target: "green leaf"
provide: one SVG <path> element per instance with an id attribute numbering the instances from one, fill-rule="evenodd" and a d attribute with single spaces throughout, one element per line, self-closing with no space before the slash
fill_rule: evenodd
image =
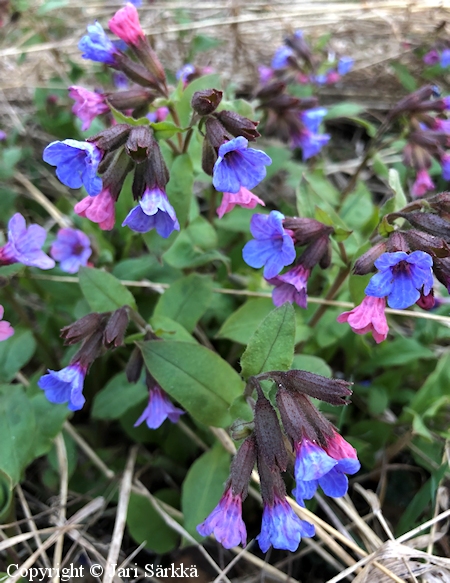
<path id="1" fill-rule="evenodd" d="M 234 312 L 224 323 L 217 334 L 217 338 L 226 338 L 242 344 L 247 344 L 257 328 L 262 321 L 273 309 L 273 303 L 271 298 L 259 298 L 247 301 Z"/>
<path id="2" fill-rule="evenodd" d="M 328 365 L 323 359 L 312 355 L 302 354 L 295 354 L 293 358 L 291 369 L 298 370 L 302 370 L 317 374 L 331 379 L 332 373 L 331 369 Z"/>
<path id="3" fill-rule="evenodd" d="M 205 519 L 218 503 L 223 492 L 224 486 L 229 474 L 230 464 L 230 457 L 220 444 L 216 443 L 212 449 L 200 456 L 190 468 L 183 483 L 181 504 L 184 517 L 184 528 L 198 540 L 202 540 L 201 536 L 197 533 L 196 528 Z"/>
<path id="4" fill-rule="evenodd" d="M 150 125 L 154 131 L 155 138 L 158 140 L 166 140 L 170 138 L 177 133 L 181 133 L 187 131 L 188 128 L 180 128 L 172 122 L 168 121 L 164 121 L 160 122 L 154 122 L 150 123 Z"/>
<path id="5" fill-rule="evenodd" d="M 135 299 L 129 290 L 117 279 L 111 274 L 105 271 L 98 269 L 86 267 L 81 267 L 79 273 L 79 281 L 82 292 L 92 310 L 97 312 L 114 311 L 126 305 L 136 309 Z"/>
<path id="6" fill-rule="evenodd" d="M 181 269 L 197 267 L 215 260 L 220 260 L 225 263 L 229 263 L 229 259 L 215 249 L 218 243 L 216 231 L 212 225 L 202 216 L 198 216 L 186 229 L 181 232 L 168 251 L 164 253 L 163 258 L 167 263 L 173 267 Z"/>
<path id="7" fill-rule="evenodd" d="M 208 308 L 212 297 L 212 289 L 213 283 L 211 278 L 193 273 L 173 283 L 170 287 L 159 299 L 154 311 L 154 315 L 168 317 L 184 326 L 188 332 L 192 332 L 198 321 Z"/>
<path id="8" fill-rule="evenodd" d="M 10 382 L 25 364 L 26 365 L 33 355 L 36 349 L 36 343 L 31 331 L 18 328 L 16 328 L 14 335 L 0 343 L 0 382 Z"/>
<path id="9" fill-rule="evenodd" d="M 389 171 L 389 184 L 394 194 L 391 198 L 387 200 L 380 210 L 380 214 L 381 216 L 397 211 L 401 209 L 407 204 L 407 200 L 401 183 L 399 174 L 397 170 L 392 167 Z"/>
<path id="10" fill-rule="evenodd" d="M 417 88 L 417 84 L 416 80 L 405 65 L 399 62 L 391 61 L 390 65 L 395 71 L 400 82 L 403 86 L 408 92 L 414 92 Z"/>
<path id="11" fill-rule="evenodd" d="M 358 104 L 350 102 L 343 102 L 333 106 L 329 108 L 326 115 L 324 119 L 327 120 L 346 117 L 347 118 L 352 118 L 365 111 L 365 106 Z"/>
<path id="12" fill-rule="evenodd" d="M 179 323 L 165 316 L 159 315 L 154 315 L 149 322 L 157 336 L 165 340 L 173 340 L 183 342 L 197 343 L 194 337 Z"/>
<path id="13" fill-rule="evenodd" d="M 0 425 L 0 469 L 10 477 L 13 487 L 19 482 L 23 471 L 33 457 L 34 439 L 36 424 L 33 408 L 21 385 L 0 386 L 0 417 L 2 421 Z"/>
<path id="14" fill-rule="evenodd" d="M 256 375 L 262 372 L 272 370 L 289 370 L 294 356 L 295 340 L 295 316 L 293 307 L 290 303 L 286 303 L 281 306 L 273 310 L 263 321 L 252 336 L 244 353 L 241 359 L 242 374 L 245 379 L 251 376 Z"/>
<path id="15" fill-rule="evenodd" d="M 55 438 L 61 431 L 64 423 L 72 412 L 68 409 L 66 404 L 58 404 L 50 403 L 43 392 L 41 390 L 30 398 L 30 402 L 34 411 L 34 416 L 36 420 L 36 430 L 33 441 L 33 459 L 49 452 Z"/>
<path id="16" fill-rule="evenodd" d="M 169 527 L 164 520 L 156 510 L 150 500 L 144 496 L 136 494 L 132 491 L 129 501 L 127 515 L 127 526 L 131 536 L 139 544 L 145 542 L 145 547 L 157 553 L 163 554 L 171 551 L 177 546 L 178 538 L 178 534 Z M 163 495 L 166 491 L 156 492 L 155 497 L 167 498 Z"/>
<path id="17" fill-rule="evenodd" d="M 189 213 L 191 201 L 193 194 L 193 187 L 194 181 L 193 166 L 189 154 L 186 153 L 176 157 L 170 169 L 170 179 L 167 185 L 167 195 L 176 212 L 177 218 L 181 227 L 185 226 Z"/>
<path id="18" fill-rule="evenodd" d="M 183 342 L 165 341 L 149 341 L 141 344 L 142 352 L 146 366 L 162 388 L 196 419 L 200 422 L 209 425 L 223 427 L 231 424 L 232 420 L 228 410 L 230 405 L 243 391 L 243 382 L 234 369 L 217 354 L 200 345 Z"/>
<path id="19" fill-rule="evenodd" d="M 130 116 L 128 116 L 116 109 L 108 102 L 108 106 L 114 119 L 118 123 L 122 124 L 127 124 L 133 126 L 139 126 L 144 125 L 149 126 L 151 125 L 150 121 L 147 117 L 143 117 L 136 119 Z"/>
<path id="20" fill-rule="evenodd" d="M 132 407 L 144 401 L 148 398 L 148 390 L 142 382 L 133 383 L 129 383 L 124 372 L 116 375 L 95 395 L 92 412 L 92 417 L 98 419 L 118 419 Z"/>

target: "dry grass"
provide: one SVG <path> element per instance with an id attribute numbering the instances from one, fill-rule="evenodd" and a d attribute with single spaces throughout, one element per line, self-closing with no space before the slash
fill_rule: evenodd
<path id="1" fill-rule="evenodd" d="M 267 62 L 285 34 L 301 27 L 313 38 L 329 31 L 333 33 L 332 44 L 337 51 L 355 56 L 357 65 L 344 85 L 324 90 L 327 100 L 353 99 L 373 108 L 385 108 L 403 92 L 388 66 L 389 59 L 404 56 L 417 45 L 434 39 L 441 24 L 450 14 L 450 0 L 341 2 L 336 0 L 300 2 L 280 0 L 270 2 L 243 0 L 189 2 L 181 1 L 147 3 L 140 11 L 145 31 L 151 35 L 164 63 L 174 69 L 184 64 L 192 37 L 200 33 L 223 39 L 223 46 L 200 56 L 198 64 L 212 66 L 224 73 L 225 80 L 242 83 L 256 78 L 256 63 Z M 135 476 L 136 448 L 131 448 L 123 475 L 119 476 L 103 462 L 75 428 L 67 422 L 65 430 L 75 442 L 82 456 L 97 468 L 118 490 L 119 500 L 112 533 L 99 540 L 95 526 L 106 509 L 107 501 L 101 497 L 82 502 L 82 508 L 67 518 L 73 500 L 68 490 L 67 463 L 63 438 L 56 439 L 60 477 L 59 496 L 50 507 L 16 487 L 16 504 L 25 518 L 0 529 L 0 552 L 7 552 L 23 567 L 76 563 L 82 551 L 93 562 L 106 566 L 114 563 L 127 565 L 139 550 L 127 557 L 121 546 L 130 491 L 146 496 L 168 525 L 199 549 L 216 574 L 214 581 L 228 581 L 227 572 L 238 562 L 245 563 L 249 582 L 258 579 L 263 572 L 266 580 L 286 581 L 285 564 L 272 565 L 261 560 L 248 549 L 232 549 L 235 556 L 224 569 L 180 525 L 182 513 L 156 499 Z M 399 538 L 394 538 L 376 495 L 356 484 L 357 490 L 368 502 L 372 512 L 360 517 L 349 496 L 335 501 L 318 498 L 319 505 L 330 519 L 328 523 L 289 500 L 296 513 L 316 524 L 317 537 L 306 542 L 293 558 L 316 552 L 338 574 L 327 583 L 353 579 L 354 583 L 409 582 L 450 582 L 450 560 L 433 554 L 434 544 L 444 536 L 450 516 L 445 488 L 438 497 L 433 519 Z M 88 22 L 98 19 L 104 25 L 119 2 L 72 2 L 57 13 L 39 14 L 44 0 L 35 3 L 17 22 L 5 24 L 0 42 L 0 119 L 5 129 L 14 127 L 22 134 L 26 132 L 22 119 L 33 112 L 32 98 L 35 87 L 49 87 L 56 76 L 69 84 L 66 72 L 67 58 L 81 63 L 76 45 Z M 68 221 L 25 176 L 18 174 L 15 179 L 62 227 Z M 224 430 L 210 429 L 228 452 L 233 453 L 234 445 Z M 399 315 L 438 319 L 448 326 L 450 319 L 424 312 L 411 313 L 401 311 Z M 142 285 L 163 294 L 165 286 L 148 282 L 123 282 L 128 285 Z M 45 42 L 29 44 L 33 33 L 38 30 Z M 107 569 L 103 582 L 122 581 Z M 207 447 L 182 424 L 188 437 Z M 265 295 L 231 290 L 214 291 Z M 76 278 L 65 277 L 58 280 L 77 282 Z M 17 574 L 7 580 L 12 583 L 20 579 Z M 28 34 L 18 35 L 18 30 L 30 30 Z M 327 302 L 333 305 L 345 305 L 339 302 Z M 46 553 L 51 548 L 52 561 Z M 311 302 L 324 300 L 310 298 Z"/>

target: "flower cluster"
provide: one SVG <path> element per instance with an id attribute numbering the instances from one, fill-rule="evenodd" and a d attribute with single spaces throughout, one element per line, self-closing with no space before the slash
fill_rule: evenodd
<path id="1" fill-rule="evenodd" d="M 364 334 L 371 331 L 377 344 L 386 339 L 389 330 L 384 311 L 387 303 L 390 308 L 403 310 L 415 304 L 428 311 L 434 307 L 434 276 L 450 290 L 450 222 L 444 218 L 450 208 L 450 194 L 442 193 L 429 199 L 423 204 L 419 201 L 408 205 L 400 212 L 388 214 L 384 219 L 390 224 L 398 218 L 407 219 L 402 229 L 392 231 L 385 241 L 379 242 L 356 260 L 353 271 L 357 275 L 365 275 L 376 270 L 365 289 L 365 297 L 360 305 L 338 317 L 338 322 L 348 322 L 355 333 Z M 422 206 L 424 210 L 416 210 Z"/>
<path id="2" fill-rule="evenodd" d="M 304 500 L 312 498 L 319 486 L 327 496 L 341 497 L 348 491 L 348 474 L 354 474 L 361 468 L 354 448 L 339 435 L 333 425 L 313 406 L 310 397 L 318 398 L 334 405 L 347 404 L 346 398 L 352 393 L 347 382 L 325 378 L 305 371 L 293 370 L 288 372 L 270 371 L 249 379 L 249 385 L 258 392 L 254 413 L 254 431 L 243 442 L 232 463 L 230 476 L 219 504 L 197 529 L 202 536 L 213 534 L 225 548 L 246 544 L 246 529 L 242 517 L 242 503 L 246 496 L 251 473 L 256 462 L 260 478 L 263 509 L 261 533 L 257 537 L 261 550 L 265 552 L 271 547 L 296 551 L 302 537 L 313 537 L 315 532 L 314 525 L 299 518 L 286 500 L 286 491 L 282 476 L 288 465 L 288 454 L 276 410 L 265 396 L 260 385 L 260 380 L 271 380 L 277 385 L 276 402 L 285 434 L 295 455 L 295 466 L 294 471 L 296 486 L 293 493 L 299 505 L 304 507 Z"/>
<path id="3" fill-rule="evenodd" d="M 438 46 L 428 51 L 423 57 L 423 62 L 427 65 L 432 66 L 438 64 L 443 68 L 447 68 L 450 64 L 450 49 L 447 45 L 442 47 Z"/>
<path id="4" fill-rule="evenodd" d="M 317 263 L 323 268 L 328 267 L 331 259 L 330 236 L 333 232 L 333 229 L 313 219 L 299 218 L 285 218 L 283 214 L 278 211 L 271 211 L 269 215 L 254 214 L 251 220 L 250 229 L 254 239 L 248 242 L 243 249 L 243 257 L 246 263 L 252 267 L 259 268 L 264 267 L 264 276 L 269 283 L 275 286 L 272 294 L 274 305 L 279 306 L 286 302 L 295 303 L 305 309 L 307 305 L 307 282 L 313 268 Z M 279 275 L 283 267 L 290 265 L 296 260 L 296 246 L 305 248 L 291 270 Z"/>
<path id="5" fill-rule="evenodd" d="M 442 171 L 442 175 L 445 180 L 450 180 L 450 154 L 447 150 L 450 143 L 450 121 L 442 115 L 450 109 L 450 97 L 439 98 L 437 87 L 429 85 L 422 88 L 403 99 L 392 109 L 389 115 L 389 120 L 401 116 L 407 125 L 408 132 L 407 143 L 403 152 L 403 160 L 405 165 L 412 168 L 416 171 L 416 177 L 411 189 L 412 197 L 420 197 L 435 188 L 429 172 L 433 159 L 440 163 Z"/>
<path id="6" fill-rule="evenodd" d="M 50 402 L 59 404 L 68 403 L 68 408 L 73 411 L 81 409 L 86 401 L 83 395 L 84 381 L 89 367 L 100 354 L 103 348 L 117 347 L 123 344 L 124 335 L 129 321 L 127 308 L 123 307 L 113 312 L 97 313 L 91 313 L 61 330 L 61 335 L 65 340 L 66 346 L 82 342 L 81 347 L 70 361 L 69 365 L 58 371 L 50 370 L 38 380 L 38 386 L 44 391 L 47 398 Z"/>
<path id="7" fill-rule="evenodd" d="M 277 49 L 269 67 L 260 67 L 260 80 L 263 84 L 269 80 L 274 78 L 290 80 L 302 84 L 312 83 L 317 85 L 332 84 L 336 83 L 353 68 L 354 61 L 351 57 L 345 56 L 338 58 L 330 51 L 323 52 L 313 51 L 307 42 L 302 31 L 298 30 L 291 35 L 286 37 L 282 46 Z"/>
<path id="8" fill-rule="evenodd" d="M 301 148 L 303 160 L 309 159 L 317 155 L 330 139 L 330 135 L 320 132 L 320 125 L 327 112 L 326 108 L 318 107 L 318 100 L 313 97 L 300 99 L 286 93 L 286 84 L 277 81 L 269 84 L 261 89 L 256 96 L 260 102 L 258 106 L 263 112 L 263 135 L 277 137 L 294 148 Z"/>

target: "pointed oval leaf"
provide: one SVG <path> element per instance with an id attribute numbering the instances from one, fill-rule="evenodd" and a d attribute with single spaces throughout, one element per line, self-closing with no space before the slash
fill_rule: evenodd
<path id="1" fill-rule="evenodd" d="M 132 294 L 118 279 L 108 272 L 98 269 L 85 267 L 81 267 L 79 273 L 79 281 L 82 292 L 85 298 L 93 311 L 102 312 L 109 311 L 113 311 L 125 305 L 129 306 L 136 310 L 136 304 Z"/>
<path id="2" fill-rule="evenodd" d="M 274 370 L 289 370 L 294 356 L 295 338 L 295 314 L 292 304 L 286 303 L 275 309 L 264 319 L 251 338 L 241 359 L 242 374 L 245 379 L 265 371 Z"/>
<path id="3" fill-rule="evenodd" d="M 201 345 L 174 341 L 148 341 L 140 345 L 146 366 L 160 385 L 168 394 L 179 402 L 182 407 L 201 423 L 219 427 L 224 427 L 232 423 L 232 418 L 229 412 L 229 408 L 234 399 L 242 393 L 244 387 L 241 379 L 235 370 L 217 354 Z"/>

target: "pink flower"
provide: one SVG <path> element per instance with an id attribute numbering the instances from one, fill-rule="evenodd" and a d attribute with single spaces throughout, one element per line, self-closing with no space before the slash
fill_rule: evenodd
<path id="1" fill-rule="evenodd" d="M 348 458 L 353 459 L 357 459 L 357 453 L 355 449 L 338 433 L 335 430 L 332 438 L 327 438 L 327 445 L 324 449 L 329 456 L 337 460 L 346 459 Z"/>
<path id="2" fill-rule="evenodd" d="M 0 341 L 4 341 L 10 337 L 14 334 L 14 330 L 9 322 L 4 321 L 0 321 Z M 0 320 L 3 320 L 4 310 L 3 306 L 0 305 Z"/>
<path id="3" fill-rule="evenodd" d="M 425 169 L 420 169 L 417 174 L 416 179 L 412 187 L 411 192 L 412 196 L 417 197 L 421 197 L 429 191 L 434 189 L 435 186 L 427 170 Z"/>
<path id="4" fill-rule="evenodd" d="M 241 186 L 240 190 L 236 193 L 224 192 L 221 204 L 217 209 L 217 213 L 220 219 L 227 213 L 231 211 L 237 205 L 238 205 L 244 208 L 254 209 L 258 203 L 265 207 L 264 202 L 245 187 Z"/>
<path id="5" fill-rule="evenodd" d="M 117 11 L 108 24 L 110 30 L 129 45 L 137 45 L 145 36 L 140 24 L 138 13 L 136 7 L 129 3 L 127 3 L 124 7 Z"/>
<path id="6" fill-rule="evenodd" d="M 93 222 L 98 223 L 102 230 L 110 230 L 114 227 L 115 221 L 115 209 L 114 204 L 115 202 L 108 188 L 104 188 L 97 196 L 87 196 L 75 205 L 74 210 L 79 216 L 87 218 Z"/>
<path id="7" fill-rule="evenodd" d="M 103 95 L 88 90 L 82 87 L 76 86 L 71 86 L 69 89 L 69 97 L 75 100 L 75 102 L 72 108 L 72 112 L 83 122 L 82 131 L 86 131 L 90 126 L 93 120 L 98 115 L 109 112 L 109 108 L 106 103 Z"/>
<path id="8" fill-rule="evenodd" d="M 370 296 L 366 296 L 360 305 L 348 312 L 344 312 L 336 319 L 340 323 L 348 322 L 354 333 L 362 335 L 371 332 L 376 343 L 380 343 L 386 339 L 389 329 L 384 311 L 385 307 L 385 297 L 379 298 Z"/>

